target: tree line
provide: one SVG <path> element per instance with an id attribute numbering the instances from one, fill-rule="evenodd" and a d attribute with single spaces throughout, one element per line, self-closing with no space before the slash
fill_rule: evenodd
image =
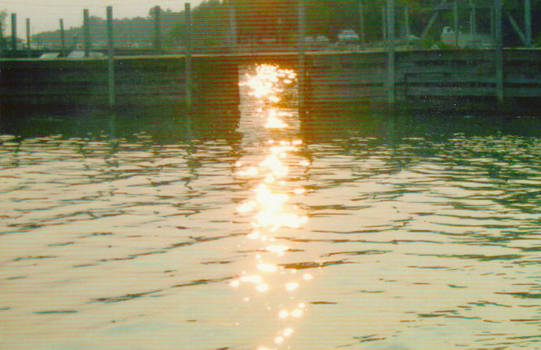
<path id="1" fill-rule="evenodd" d="M 154 44 L 156 26 L 152 24 L 157 17 L 161 23 L 160 41 L 166 46 L 183 46 L 190 39 L 191 45 L 197 49 L 208 47 L 226 46 L 234 40 L 241 45 L 265 42 L 274 42 L 284 45 L 294 44 L 298 38 L 298 1 L 286 0 L 206 0 L 191 11 L 191 25 L 189 29 L 184 11 L 176 12 L 155 7 L 150 10 L 146 18 L 115 20 L 116 31 L 132 38 L 140 38 L 141 44 L 150 45 Z M 338 35 L 342 30 L 349 29 L 355 31 L 360 39 L 369 44 L 384 40 L 385 10 L 388 0 L 304 0 L 306 36 L 323 36 L 332 42 L 337 40 Z M 448 26 L 453 27 L 455 22 L 454 0 L 395 0 L 395 37 L 402 38 L 407 35 L 420 37 L 423 32 L 428 43 L 438 41 L 443 27 Z M 472 5 L 476 5 L 475 28 L 478 33 L 491 34 L 495 25 L 492 9 L 495 0 L 457 0 L 457 21 L 461 32 L 471 31 Z M 511 46 L 520 46 L 522 42 L 515 28 L 524 31 L 525 24 L 524 13 L 524 0 L 502 0 L 504 13 L 502 22 L 504 45 Z M 536 45 L 541 46 L 541 22 L 534 19 L 541 17 L 541 0 L 530 0 L 533 38 Z M 7 12 L 0 10 L 0 33 L 6 33 Z M 97 17 L 92 19 L 93 25 L 102 28 L 105 20 Z M 81 28 L 72 28 L 73 35 L 81 32 Z M 436 6 L 442 7 L 434 21 Z M 52 36 L 58 35 L 58 31 L 47 33 Z M 231 25 L 235 26 L 234 36 Z"/>

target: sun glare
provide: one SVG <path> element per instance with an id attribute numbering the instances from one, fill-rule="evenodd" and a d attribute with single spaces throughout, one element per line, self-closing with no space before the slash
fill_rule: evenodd
<path id="1" fill-rule="evenodd" d="M 294 275 L 295 270 L 283 268 L 280 262 L 288 252 L 293 251 L 279 235 L 284 234 L 295 234 L 309 219 L 292 199 L 298 200 L 300 195 L 305 193 L 303 185 L 293 183 L 300 166 L 310 164 L 301 157 L 298 161 L 302 145 L 302 140 L 290 137 L 297 124 L 294 119 L 295 114 L 278 104 L 284 96 L 284 91 L 297 80 L 294 71 L 280 68 L 274 65 L 264 64 L 258 66 L 246 76 L 242 83 L 255 103 L 253 120 L 267 138 L 258 144 L 262 152 L 247 162 L 248 157 L 235 163 L 234 170 L 237 176 L 251 186 L 252 192 L 249 198 L 240 201 L 236 208 L 237 214 L 245 219 L 250 217 L 251 232 L 246 235 L 247 242 L 256 252 L 256 261 L 237 278 L 230 282 L 231 287 L 247 294 L 244 300 L 250 302 L 265 301 L 267 310 L 278 315 L 270 318 L 279 323 L 275 334 L 270 334 L 267 342 L 272 348 L 261 346 L 257 350 L 280 349 L 286 346 L 289 338 L 294 332 L 293 326 L 304 314 L 305 303 L 299 303 L 302 285 L 313 278 L 311 274 Z"/>

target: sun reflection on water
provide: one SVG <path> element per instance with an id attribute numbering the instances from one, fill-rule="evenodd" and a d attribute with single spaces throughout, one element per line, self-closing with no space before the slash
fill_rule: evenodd
<path id="1" fill-rule="evenodd" d="M 280 68 L 273 65 L 264 64 L 256 67 L 255 72 L 247 74 L 240 85 L 249 90 L 248 94 L 260 104 L 255 118 L 260 118 L 262 129 L 269 133 L 259 152 L 260 160 L 238 161 L 235 165 L 235 175 L 252 185 L 253 196 L 237 206 L 237 214 L 249 218 L 253 230 L 246 235 L 247 240 L 257 245 L 254 264 L 230 282 L 230 286 L 246 294 L 242 300 L 250 302 L 259 296 L 277 305 L 267 305 L 268 319 L 276 319 L 276 333 L 269 336 L 268 344 L 259 346 L 256 350 L 271 350 L 286 346 L 288 340 L 295 332 L 295 324 L 306 312 L 306 303 L 296 297 L 296 293 L 314 277 L 310 274 L 297 275 L 295 270 L 289 270 L 281 266 L 280 260 L 284 259 L 291 248 L 278 237 L 282 230 L 293 230 L 301 228 L 308 220 L 307 216 L 297 207 L 291 203 L 292 196 L 305 194 L 305 188 L 294 184 L 290 178 L 291 166 L 307 167 L 310 163 L 299 155 L 303 140 L 281 134 L 294 127 L 290 122 L 296 115 L 277 106 L 284 88 L 296 81 L 295 71 Z"/>

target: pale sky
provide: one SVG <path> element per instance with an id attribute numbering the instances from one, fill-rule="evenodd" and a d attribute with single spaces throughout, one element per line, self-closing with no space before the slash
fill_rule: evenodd
<path id="1" fill-rule="evenodd" d="M 58 29 L 59 27 L 59 19 L 63 17 L 65 29 L 82 25 L 83 9 L 88 9 L 91 15 L 97 16 L 105 18 L 107 6 L 113 6 L 113 14 L 114 18 L 123 18 L 140 16 L 146 17 L 150 8 L 158 5 L 165 9 L 169 8 L 174 11 L 179 11 L 184 9 L 184 2 L 191 2 L 192 8 L 202 2 L 202 0 L 0 0 L 0 10 L 6 10 L 7 14 L 17 13 L 17 31 L 18 37 L 23 38 L 26 36 L 26 18 L 30 18 L 31 24 L 31 33 L 35 34 L 39 32 Z M 10 17 L 5 24 L 4 35 L 10 35 L 11 31 Z"/>

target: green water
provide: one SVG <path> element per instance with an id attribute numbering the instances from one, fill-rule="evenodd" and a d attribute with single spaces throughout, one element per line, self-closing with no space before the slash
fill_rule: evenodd
<path id="1" fill-rule="evenodd" d="M 468 115 L 393 115 L 337 109 L 327 113 L 313 113 L 309 123 L 299 119 L 294 93 L 277 103 L 263 102 L 243 91 L 240 112 L 184 113 L 130 110 L 115 114 L 88 110 L 64 114 L 46 110 L 15 119 L 2 116 L 0 147 L 0 349 L 472 349 L 533 349 L 541 347 L 541 272 L 540 268 L 541 118 L 528 116 Z M 270 129 L 264 119 L 274 112 L 287 127 Z"/>

